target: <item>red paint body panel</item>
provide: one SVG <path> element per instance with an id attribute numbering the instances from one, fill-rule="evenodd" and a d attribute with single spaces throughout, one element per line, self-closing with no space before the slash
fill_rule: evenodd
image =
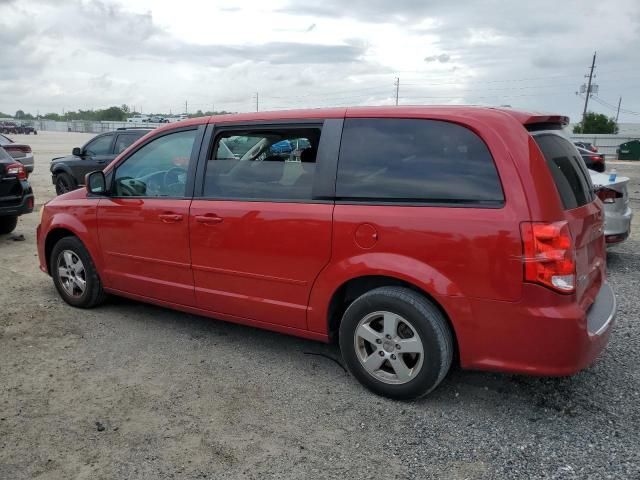
<path id="1" fill-rule="evenodd" d="M 193 200 L 190 221 L 192 261 L 197 304 L 200 308 L 274 324 L 279 324 L 300 329 L 306 328 L 306 311 L 310 291 L 316 277 L 329 260 L 331 253 L 332 204 L 276 203 L 204 200 Z M 212 225 L 196 222 L 196 216 L 215 215 L 223 221 Z"/>
<path id="2" fill-rule="evenodd" d="M 115 199 L 105 198 L 100 200 L 98 211 L 98 227 L 101 253 L 106 262 L 101 274 L 105 286 L 132 293 L 143 293 L 147 296 L 186 305 L 194 303 L 194 289 L 189 247 L 189 231 L 188 224 L 190 200 L 160 199 Z"/>
<path id="3" fill-rule="evenodd" d="M 525 284 L 522 299 L 515 304 L 481 299 L 470 299 L 473 318 L 482 319 L 482 334 L 470 337 L 470 351 L 485 353 L 461 358 L 461 366 L 467 368 L 551 376 L 564 376 L 573 374 L 590 365 L 606 345 L 610 333 L 610 329 L 597 336 L 591 336 L 587 330 L 586 310 L 576 303 L 575 297 L 568 295 L 559 295 L 542 286 Z"/>
<path id="4" fill-rule="evenodd" d="M 505 199 L 503 207 L 490 208 L 346 204 L 219 201 L 197 198 L 190 200 L 125 200 L 88 198 L 83 189 L 56 198 L 47 205 L 38 232 L 38 250 L 42 270 L 46 271 L 45 244 L 47 236 L 61 227 L 78 236 L 89 250 L 107 290 L 113 293 L 181 310 L 323 341 L 329 340 L 329 306 L 334 293 L 349 280 L 365 276 L 387 276 L 412 284 L 430 296 L 446 314 L 455 333 L 462 367 L 546 375 L 568 375 L 588 366 L 605 347 L 611 326 L 595 337 L 588 333 L 586 315 L 605 278 L 605 254 L 602 230 L 602 204 L 596 202 L 565 212 L 544 158 L 524 125 L 566 122 L 565 117 L 478 107 L 406 107 L 373 107 L 264 112 L 193 119 L 156 129 L 141 140 L 184 125 L 223 124 L 333 118 L 425 118 L 457 123 L 477 133 L 489 147 L 500 177 Z M 550 222 L 567 221 L 575 244 L 578 284 L 575 294 L 562 294 L 523 281 L 521 222 Z M 158 218 L 163 214 L 182 215 L 181 220 L 167 224 Z M 104 171 L 108 171 L 136 147 L 135 143 Z"/>

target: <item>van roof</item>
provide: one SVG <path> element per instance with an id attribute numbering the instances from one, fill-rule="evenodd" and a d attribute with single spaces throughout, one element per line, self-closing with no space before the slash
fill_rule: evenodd
<path id="1" fill-rule="evenodd" d="M 276 120 L 296 120 L 320 118 L 371 117 L 410 117 L 417 118 L 424 116 L 444 117 L 448 115 L 463 116 L 482 116 L 493 117 L 497 114 L 504 114 L 509 115 L 524 126 L 541 125 L 555 125 L 566 126 L 569 122 L 569 117 L 556 114 L 533 112 L 504 108 L 477 106 L 446 105 L 444 106 L 371 106 L 286 110 L 228 114 L 194 118 L 180 122 L 181 125 L 197 125 L 209 123 L 221 123 Z"/>

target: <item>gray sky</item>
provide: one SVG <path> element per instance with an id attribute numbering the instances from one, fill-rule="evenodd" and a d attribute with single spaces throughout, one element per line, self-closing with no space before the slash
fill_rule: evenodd
<path id="1" fill-rule="evenodd" d="M 333 0 L 220 1 L 104 0 L 0 0 L 0 111 L 12 113 L 21 108 L 32 113 L 97 108 L 126 103 L 146 112 L 183 112 L 186 99 L 189 109 L 247 111 L 255 110 L 255 91 L 259 92 L 261 110 L 271 109 L 394 103 L 396 77 L 400 77 L 400 104 L 509 104 L 515 107 L 568 114 L 575 120 L 581 115 L 583 100 L 574 94 L 584 80 L 594 50 L 598 51 L 597 69 L 598 101 L 615 105 L 622 94 L 623 109 L 639 113 L 621 113 L 620 122 L 640 122 L 640 0 L 522 2 L 518 1 Z M 615 116 L 611 108 L 594 100 L 592 110 Z"/>

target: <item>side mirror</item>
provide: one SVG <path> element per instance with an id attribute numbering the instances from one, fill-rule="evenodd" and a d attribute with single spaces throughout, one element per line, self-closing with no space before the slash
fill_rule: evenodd
<path id="1" fill-rule="evenodd" d="M 72 151 L 72 155 L 80 157 L 83 155 L 82 150 L 80 147 L 74 147 Z"/>
<path id="2" fill-rule="evenodd" d="M 107 194 L 106 178 L 102 171 L 94 171 L 89 173 L 85 177 L 85 184 L 88 194 L 97 195 L 103 196 Z"/>

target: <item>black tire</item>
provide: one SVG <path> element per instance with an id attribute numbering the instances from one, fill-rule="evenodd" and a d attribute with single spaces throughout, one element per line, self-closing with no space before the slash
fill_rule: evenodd
<path id="1" fill-rule="evenodd" d="M 13 232 L 17 225 L 18 216 L 2 216 L 0 219 L 0 234 L 7 234 Z"/>
<path id="2" fill-rule="evenodd" d="M 452 333 L 442 312 L 430 301 L 422 295 L 408 288 L 391 286 L 377 288 L 362 295 L 350 304 L 343 316 L 339 331 L 339 342 L 343 358 L 349 370 L 363 385 L 376 394 L 394 399 L 407 400 L 424 396 L 437 387 L 449 371 L 452 361 L 454 352 Z M 423 346 L 422 363 L 414 377 L 405 383 L 395 384 L 386 383 L 367 371 L 362 364 L 356 349 L 356 331 L 360 322 L 372 313 L 381 311 L 390 312 L 406 319 L 413 329 L 412 336 L 417 334 Z"/>
<path id="3" fill-rule="evenodd" d="M 104 302 L 106 296 L 94 264 L 88 252 L 81 241 L 76 237 L 69 236 L 61 239 L 54 245 L 49 262 L 49 267 L 56 289 L 65 302 L 75 307 L 82 308 L 92 308 Z M 81 261 L 84 268 L 84 280 L 86 284 L 85 288 L 82 294 L 76 295 L 69 294 L 63 285 L 63 281 L 58 268 L 61 263 L 65 251 L 69 251 L 76 255 Z"/>
<path id="4" fill-rule="evenodd" d="M 66 173 L 62 172 L 55 175 L 55 187 L 57 195 L 61 195 L 68 192 L 76 189 L 77 185 L 74 179 Z"/>

